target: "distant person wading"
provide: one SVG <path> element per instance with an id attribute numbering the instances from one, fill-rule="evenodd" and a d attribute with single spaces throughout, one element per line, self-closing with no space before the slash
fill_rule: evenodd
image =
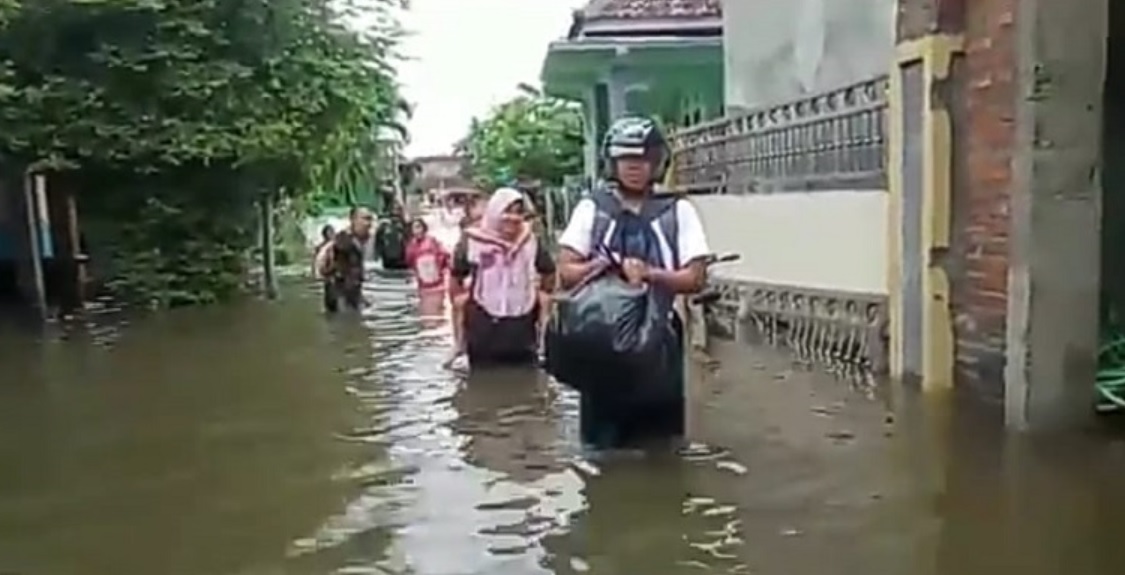
<path id="1" fill-rule="evenodd" d="M 463 282 L 451 274 L 447 281 L 449 297 L 452 309 L 452 324 L 454 340 L 454 347 L 452 353 L 445 363 L 446 367 L 453 366 L 467 350 L 464 337 L 464 311 L 469 298 L 467 289 Z M 461 233 L 454 249 L 455 253 L 465 252 L 467 239 L 466 231 L 478 225 L 483 217 L 485 209 L 485 200 L 483 196 L 474 194 L 468 197 L 464 206 L 464 213 L 459 223 Z"/>
<path id="2" fill-rule="evenodd" d="M 317 253 L 315 265 L 323 282 L 325 311 L 332 313 L 338 311 L 342 302 L 346 307 L 355 310 L 361 309 L 364 304 L 362 289 L 365 273 L 364 262 L 365 246 L 371 239 L 371 229 L 373 225 L 373 215 L 367 208 L 358 206 L 352 208 L 349 214 L 349 228 L 336 234 L 332 240 L 323 244 Z M 325 232 L 332 228 L 326 227 Z"/>
<path id="3" fill-rule="evenodd" d="M 407 245 L 409 238 L 410 228 L 405 215 L 405 210 L 401 204 L 395 203 L 391 209 L 389 216 L 381 222 L 375 234 L 375 253 L 382 262 L 383 268 L 387 270 L 406 270 L 410 267 L 407 258 Z"/>

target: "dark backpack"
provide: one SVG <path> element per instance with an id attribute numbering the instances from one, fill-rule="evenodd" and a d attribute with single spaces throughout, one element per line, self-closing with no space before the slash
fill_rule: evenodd
<path id="1" fill-rule="evenodd" d="M 677 202 L 682 198 L 670 193 L 662 193 L 653 196 L 646 201 L 639 216 L 643 222 L 648 223 L 656 220 L 672 255 L 672 264 L 674 268 L 679 268 L 681 264 L 679 252 L 678 235 Z M 619 198 L 610 189 L 602 188 L 592 192 L 588 197 L 594 202 L 596 209 L 594 222 L 591 232 L 591 246 L 609 248 L 605 244 L 606 235 L 612 223 L 623 215 L 626 211 Z"/>

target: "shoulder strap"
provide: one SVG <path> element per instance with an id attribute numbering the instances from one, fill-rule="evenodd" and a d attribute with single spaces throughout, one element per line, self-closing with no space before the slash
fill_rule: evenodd
<path id="1" fill-rule="evenodd" d="M 656 220 L 667 243 L 671 253 L 673 266 L 678 269 L 681 265 L 678 240 L 679 235 L 677 211 L 678 202 L 683 198 L 673 193 L 663 193 L 653 196 L 646 205 L 643 215 L 647 221 Z"/>
<path id="2" fill-rule="evenodd" d="M 591 228 L 591 246 L 597 246 L 602 244 L 613 220 L 617 218 L 623 208 L 616 196 L 604 188 L 599 188 L 592 191 L 588 197 L 595 205 L 595 215 L 593 224 Z"/>
<path id="3" fill-rule="evenodd" d="M 657 221 L 671 252 L 674 267 L 679 268 L 681 264 L 679 252 L 677 205 L 683 199 L 676 193 L 658 193 L 648 200 L 640 216 L 646 221 Z M 603 242 L 612 221 L 617 218 L 624 208 L 615 194 L 603 187 L 591 192 L 588 197 L 595 203 L 595 217 L 591 232 L 592 245 L 597 245 Z"/>

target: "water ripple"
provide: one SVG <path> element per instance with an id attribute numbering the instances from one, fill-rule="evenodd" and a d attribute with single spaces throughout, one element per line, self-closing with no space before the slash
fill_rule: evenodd
<path id="1" fill-rule="evenodd" d="M 577 441 L 577 397 L 536 370 L 499 370 L 466 378 L 440 368 L 450 346 L 449 324 L 417 317 L 417 300 L 405 278 L 380 274 L 365 291 L 372 305 L 359 316 L 363 341 L 346 341 L 348 348 L 369 358 L 366 365 L 349 370 L 347 392 L 356 400 L 363 423 L 336 435 L 340 441 L 370 445 L 372 459 L 341 473 L 341 480 L 354 483 L 358 493 L 338 515 L 327 520 L 317 533 L 293 542 L 292 554 L 325 553 L 378 529 L 392 533 L 379 567 L 351 562 L 335 573 L 413 573 L 428 575 L 574 573 L 590 571 L 596 562 L 576 542 L 586 538 L 573 529 L 594 511 L 590 481 L 618 483 L 602 468 L 615 462 L 585 460 Z M 732 506 L 675 492 L 672 522 L 666 528 L 684 556 L 704 566 L 728 559 L 728 552 L 741 544 Z M 692 444 L 674 467 L 685 465 L 717 466 L 730 458 L 726 452 Z M 683 516 L 693 516 L 705 526 L 688 534 L 679 532 Z M 609 518 L 623 527 L 629 525 L 627 515 Z M 397 571 L 384 566 L 391 558 L 397 558 Z M 621 481 L 646 481 L 632 474 Z"/>

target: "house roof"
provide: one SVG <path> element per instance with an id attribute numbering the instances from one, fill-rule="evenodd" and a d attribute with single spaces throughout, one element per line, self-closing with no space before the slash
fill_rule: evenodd
<path id="1" fill-rule="evenodd" d="M 582 11 L 586 21 L 603 20 L 657 20 L 680 19 L 715 18 L 721 16 L 721 0 L 591 0 Z"/>

